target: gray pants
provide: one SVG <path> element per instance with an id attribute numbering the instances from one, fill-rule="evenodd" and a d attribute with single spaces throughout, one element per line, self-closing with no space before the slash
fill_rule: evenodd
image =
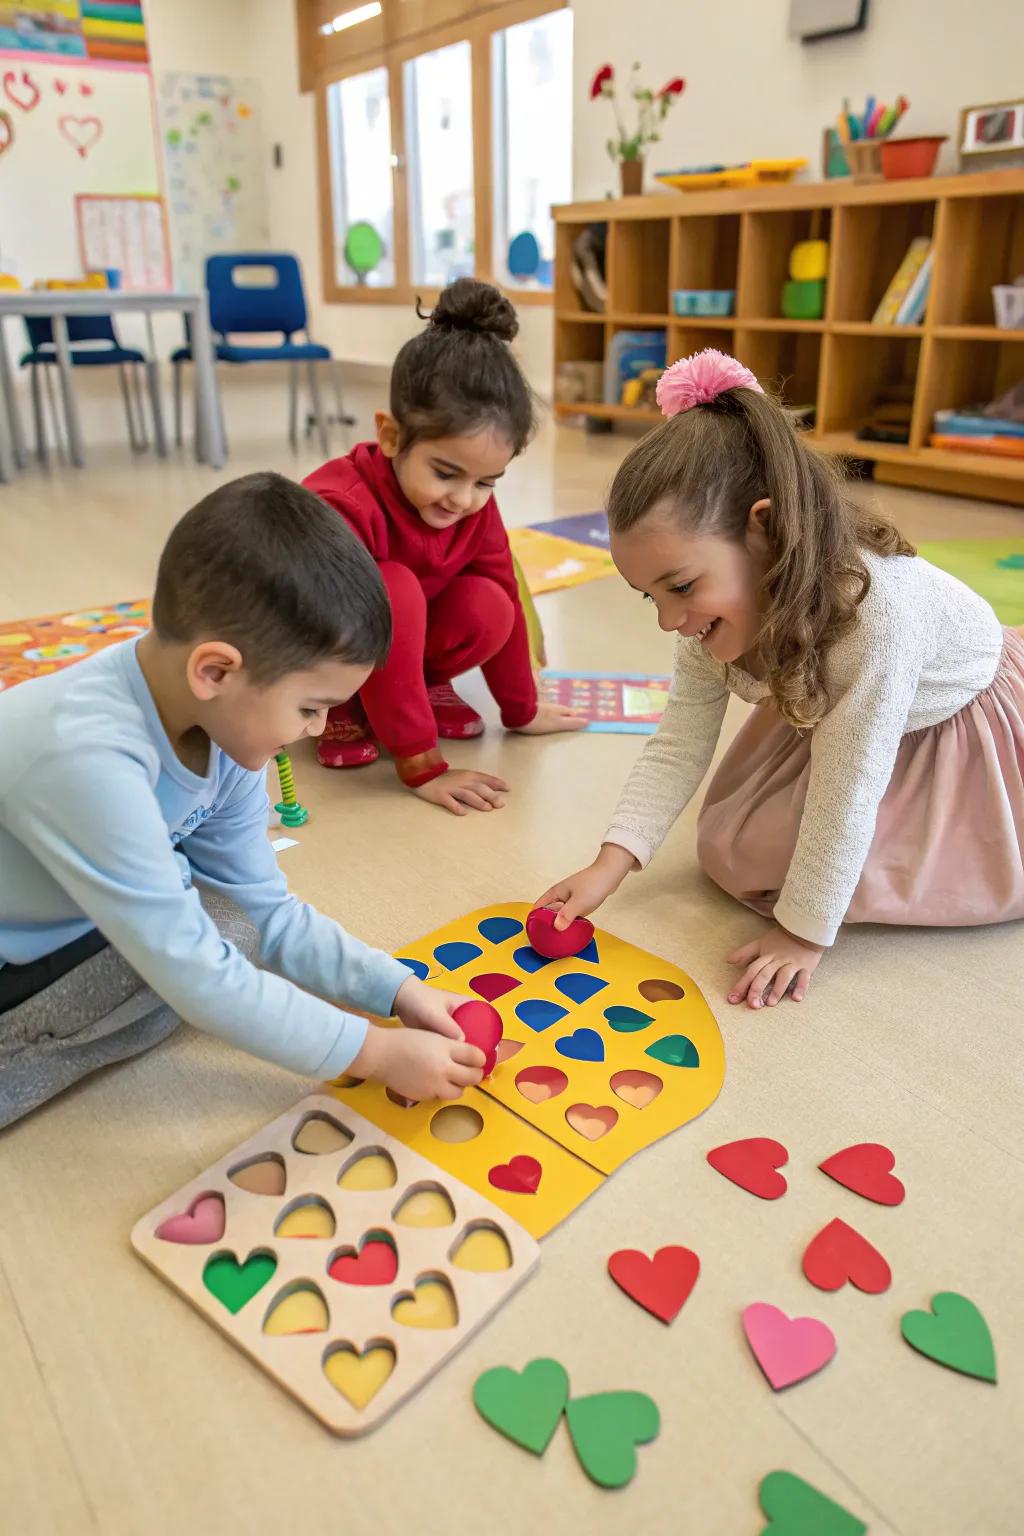
<path id="1" fill-rule="evenodd" d="M 18 1006 L 0 1015 L 0 1128 L 12 1123 L 93 1071 L 143 1052 L 168 1037 L 180 1020 L 143 981 L 114 947 L 105 948 Z M 251 960 L 258 955 L 259 937 L 256 927 L 239 907 L 222 897 L 203 890 L 200 900 L 223 937 Z"/>

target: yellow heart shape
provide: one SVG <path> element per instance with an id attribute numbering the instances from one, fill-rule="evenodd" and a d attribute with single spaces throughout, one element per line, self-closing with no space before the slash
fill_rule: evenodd
<path id="1" fill-rule="evenodd" d="M 426 1329 L 445 1329 L 455 1327 L 458 1321 L 458 1310 L 454 1294 L 445 1280 L 438 1278 L 428 1278 L 417 1282 L 414 1296 L 404 1295 L 392 1305 L 392 1314 L 395 1321 L 405 1326 Z"/>
<path id="2" fill-rule="evenodd" d="M 458 1267 L 479 1273 L 504 1271 L 512 1267 L 512 1255 L 504 1234 L 495 1226 L 488 1224 L 472 1228 L 465 1234 L 452 1256 L 451 1262 Z"/>
<path id="3" fill-rule="evenodd" d="M 373 1344 L 364 1348 L 363 1353 L 357 1353 L 354 1346 L 346 1343 L 333 1350 L 324 1362 L 323 1371 L 330 1383 L 357 1409 L 362 1409 L 370 1402 L 392 1374 L 395 1364 L 395 1351 L 387 1344 Z"/>
<path id="4" fill-rule="evenodd" d="M 437 1227 L 451 1225 L 455 1219 L 454 1207 L 447 1193 L 438 1186 L 429 1185 L 409 1192 L 394 1213 L 395 1223 L 415 1227 Z"/>
<path id="5" fill-rule="evenodd" d="M 263 1333 L 272 1336 L 281 1336 L 326 1331 L 329 1319 L 327 1306 L 321 1293 L 311 1286 L 304 1286 L 285 1295 L 271 1306 L 263 1325 Z"/>
<path id="6" fill-rule="evenodd" d="M 351 1190 L 370 1191 L 392 1187 L 397 1181 L 397 1174 L 394 1162 L 385 1151 L 368 1151 L 357 1155 L 343 1170 L 338 1179 L 338 1187 Z"/>

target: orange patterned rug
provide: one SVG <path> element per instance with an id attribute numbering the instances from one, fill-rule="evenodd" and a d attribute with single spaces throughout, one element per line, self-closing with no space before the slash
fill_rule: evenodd
<path id="1" fill-rule="evenodd" d="M 150 603 L 147 599 L 67 614 L 61 613 L 0 624 L 0 692 L 19 683 L 55 672 L 97 651 L 126 638 L 143 633 L 150 625 Z"/>

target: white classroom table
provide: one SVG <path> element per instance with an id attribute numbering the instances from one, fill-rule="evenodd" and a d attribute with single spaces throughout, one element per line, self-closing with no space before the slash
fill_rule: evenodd
<path id="1" fill-rule="evenodd" d="M 174 311 L 188 317 L 195 374 L 196 420 L 195 457 L 216 469 L 223 465 L 227 451 L 221 420 L 206 291 L 186 292 L 145 292 L 114 289 L 36 290 L 0 290 L 0 390 L 3 408 L 0 412 L 0 483 L 10 479 L 14 467 L 25 463 L 27 452 L 15 396 L 12 371 L 2 322 L 7 316 L 51 318 L 71 461 L 79 467 L 85 463 L 79 414 L 74 390 L 66 321 L 68 317 L 143 312 L 148 323 L 150 362 L 157 362 L 151 317 L 155 312 Z"/>

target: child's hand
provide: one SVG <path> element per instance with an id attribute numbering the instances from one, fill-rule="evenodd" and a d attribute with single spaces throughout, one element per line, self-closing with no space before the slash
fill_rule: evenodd
<path id="1" fill-rule="evenodd" d="M 502 808 L 505 802 L 500 796 L 508 791 L 509 785 L 500 778 L 474 770 L 449 770 L 413 790 L 416 795 L 457 815 L 465 815 L 469 809 L 488 811 Z"/>
<path id="2" fill-rule="evenodd" d="M 542 702 L 538 706 L 537 712 L 530 722 L 514 729 L 518 734 L 538 735 L 583 730 L 589 722 L 586 717 L 575 714 L 567 708 L 560 705 Z"/>
<path id="3" fill-rule="evenodd" d="M 790 990 L 793 1001 L 802 1001 L 825 948 L 794 936 L 775 924 L 766 933 L 728 956 L 728 963 L 744 968 L 742 975 L 728 993 L 729 1003 L 746 1002 L 749 1007 L 775 1006 Z"/>
<path id="4" fill-rule="evenodd" d="M 414 1102 L 435 1099 L 457 1099 L 466 1087 L 478 1084 L 482 1078 L 485 1059 L 483 1052 L 461 1039 L 450 1039 L 428 1029 L 386 1028 L 371 1024 L 363 1047 L 349 1068 L 355 1076 L 379 1080 L 396 1095 Z"/>
<path id="5" fill-rule="evenodd" d="M 429 987 L 416 977 L 412 976 L 400 986 L 394 1002 L 394 1013 L 409 1028 L 431 1030 L 452 1040 L 463 1040 L 463 1031 L 452 1016 L 455 1009 L 472 1000 L 468 995 L 459 995 Z"/>
<path id="6" fill-rule="evenodd" d="M 636 862 L 632 854 L 617 845 L 605 844 L 593 864 L 557 883 L 541 896 L 534 905 L 556 909 L 555 929 L 562 931 L 578 916 L 588 915 L 615 891 Z"/>

